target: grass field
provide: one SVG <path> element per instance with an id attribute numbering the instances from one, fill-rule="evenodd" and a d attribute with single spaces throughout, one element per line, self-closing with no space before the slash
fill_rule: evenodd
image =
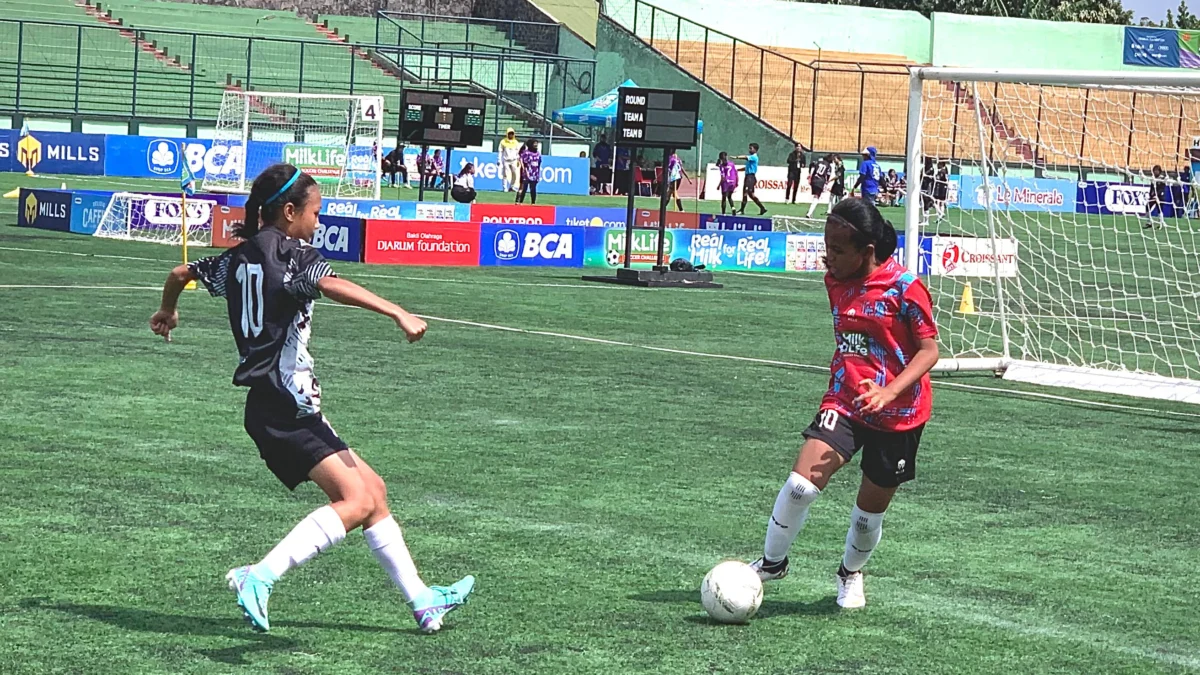
<path id="1" fill-rule="evenodd" d="M 714 625 L 698 604 L 702 574 L 719 560 L 759 556 L 767 515 L 827 382 L 831 346 L 827 299 L 816 275 L 720 275 L 727 288 L 712 292 L 639 290 L 584 284 L 572 270 L 395 268 L 335 263 L 336 271 L 432 319 L 427 339 L 413 346 L 380 317 L 323 303 L 316 311 L 313 350 L 333 425 L 388 480 L 392 502 L 424 577 L 436 583 L 476 574 L 477 594 L 437 636 L 419 636 L 400 598 L 357 534 L 282 580 L 271 601 L 273 632 L 259 636 L 246 629 L 221 576 L 231 567 L 255 560 L 324 498 L 311 483 L 290 494 L 268 473 L 241 427 L 243 393 L 229 384 L 236 358 L 222 304 L 197 291 L 183 298 L 175 342 L 164 344 L 145 325 L 176 249 L 15 228 L 15 201 L 0 201 L 0 458 L 0 673 L 1139 673 L 1200 671 L 1200 618 L 1194 561 L 1200 553 L 1195 445 L 1200 412 L 1192 407 L 1089 395 L 1086 401 L 1035 397 L 1048 392 L 976 376 L 936 380 L 934 418 L 925 434 L 918 480 L 903 487 L 886 521 L 883 541 L 867 569 L 868 608 L 847 614 L 836 610 L 833 581 L 859 474 L 851 467 L 834 478 L 793 550 L 791 577 L 768 587 L 760 615 L 747 627 Z M 71 187 L 113 186 L 111 181 L 67 179 Z M 0 176 L 0 190 L 28 181 Z"/>

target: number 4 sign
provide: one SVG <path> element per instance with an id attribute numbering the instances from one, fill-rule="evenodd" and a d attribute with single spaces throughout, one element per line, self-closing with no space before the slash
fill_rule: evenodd
<path id="1" fill-rule="evenodd" d="M 362 121 L 373 122 L 377 122 L 381 117 L 383 113 L 383 102 L 382 98 L 369 98 L 364 101 L 361 110 L 361 115 Z"/>

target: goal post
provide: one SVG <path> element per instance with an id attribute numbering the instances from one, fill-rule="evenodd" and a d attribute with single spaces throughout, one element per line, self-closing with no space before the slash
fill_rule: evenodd
<path id="1" fill-rule="evenodd" d="M 906 170 L 911 189 L 905 212 L 906 266 L 926 277 L 934 302 L 942 358 L 934 371 L 994 371 L 1011 380 L 1200 404 L 1200 221 L 1190 219 L 1185 203 L 1192 188 L 1177 173 L 1188 164 L 1194 137 L 1200 140 L 1200 74 L 935 68 L 912 68 L 910 76 Z"/>
<path id="2" fill-rule="evenodd" d="M 239 161 L 227 161 L 221 172 L 208 172 L 203 182 L 204 191 L 248 193 L 255 177 L 270 165 L 280 162 L 290 163 L 313 176 L 327 196 L 372 199 L 380 199 L 384 107 L 383 96 L 368 96 L 225 90 L 212 143 Z"/>
<path id="3" fill-rule="evenodd" d="M 98 237 L 155 243 L 178 246 L 183 243 L 184 201 L 181 196 L 162 196 L 123 192 L 113 194 L 93 235 Z M 187 244 L 194 246 L 211 246 L 213 217 L 218 205 L 215 201 L 194 197 L 186 199 Z"/>

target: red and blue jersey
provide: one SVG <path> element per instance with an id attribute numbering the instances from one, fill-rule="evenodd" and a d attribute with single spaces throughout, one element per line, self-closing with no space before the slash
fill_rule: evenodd
<path id="1" fill-rule="evenodd" d="M 920 339 L 937 337 L 937 329 L 933 319 L 930 294 L 918 277 L 890 258 L 865 279 L 840 282 L 827 273 L 825 280 L 832 310 L 836 348 L 831 365 L 830 387 L 822 402 L 822 409 L 835 408 L 839 413 L 868 427 L 886 431 L 908 431 L 929 421 L 932 399 L 929 374 L 925 374 L 913 387 L 902 393 L 883 411 L 871 415 L 863 414 L 854 399 L 865 391 L 858 384 L 864 380 L 871 380 L 883 387 L 900 375 L 918 351 Z"/>

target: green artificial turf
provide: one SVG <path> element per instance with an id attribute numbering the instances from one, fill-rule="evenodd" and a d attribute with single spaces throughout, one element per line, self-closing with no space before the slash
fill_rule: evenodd
<path id="1" fill-rule="evenodd" d="M 791 576 L 768 587 L 760 614 L 747 626 L 715 626 L 698 604 L 699 580 L 719 560 L 758 557 L 770 508 L 827 382 L 831 341 L 827 300 L 818 275 L 719 275 L 721 291 L 642 290 L 581 283 L 578 269 L 406 268 L 333 263 L 339 273 L 433 320 L 425 340 L 410 346 L 391 322 L 367 312 L 323 304 L 316 309 L 313 349 L 331 423 L 388 482 L 391 502 L 424 578 L 437 584 L 476 574 L 477 593 L 440 634 L 423 637 L 358 533 L 280 581 L 271 600 L 272 633 L 250 633 L 221 577 L 231 567 L 255 561 L 324 498 L 310 483 L 289 494 L 264 467 L 241 427 L 243 393 L 229 384 L 236 357 L 222 303 L 196 291 L 183 297 L 180 327 L 169 345 L 151 334 L 146 323 L 177 249 L 15 228 L 15 201 L 0 202 L 0 585 L 0 673 L 1087 673 L 1186 672 L 1200 669 L 1200 618 L 1195 566 L 1200 544 L 1195 407 L 1061 391 L 1052 393 L 1119 406 L 1029 398 L 1020 392 L 1048 392 L 979 376 L 939 378 L 916 481 L 902 488 L 885 522 L 883 540 L 867 569 L 867 609 L 838 612 L 832 584 L 859 475 L 853 466 L 834 477 L 793 549 Z M 67 178 L 70 187 L 113 187 L 112 179 Z M 4 191 L 28 179 L 0 176 Z"/>

